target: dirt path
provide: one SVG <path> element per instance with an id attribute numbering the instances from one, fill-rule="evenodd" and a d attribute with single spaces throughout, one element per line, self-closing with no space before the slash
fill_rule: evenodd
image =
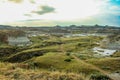
<path id="1" fill-rule="evenodd" d="M 120 78 L 118 79 L 114 77 L 116 76 L 113 76 L 109 75 L 109 73 L 97 67 L 96 66 L 86 62 L 80 59 L 74 55 L 72 55 L 74 58 L 75 59 L 78 61 L 80 61 L 85 64 L 90 66 L 104 74 L 108 76 L 113 80 L 119 80 Z"/>

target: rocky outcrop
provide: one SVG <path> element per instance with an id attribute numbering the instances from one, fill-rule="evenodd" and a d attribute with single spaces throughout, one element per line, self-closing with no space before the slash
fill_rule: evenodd
<path id="1" fill-rule="evenodd" d="M 101 46 L 102 48 L 106 48 L 111 49 L 120 50 L 120 34 L 112 34 L 114 35 L 110 35 L 105 38 L 101 41 Z"/>

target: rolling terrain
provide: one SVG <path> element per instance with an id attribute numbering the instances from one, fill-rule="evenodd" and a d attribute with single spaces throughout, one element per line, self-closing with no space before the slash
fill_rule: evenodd
<path id="1" fill-rule="evenodd" d="M 28 37 L 32 43 L 31 45 L 27 46 L 14 46 L 10 45 L 5 42 L 1 42 L 0 49 L 0 79 L 3 80 L 119 80 L 120 68 L 120 63 L 119 65 L 120 57 L 120 51 L 118 50 L 113 54 L 109 56 L 104 56 L 96 57 L 95 54 L 98 54 L 93 51 L 94 46 L 95 47 L 100 47 L 100 45 L 101 41 L 106 37 L 104 36 L 89 35 L 85 36 L 72 36 L 68 37 L 59 35 L 55 35 L 51 34 L 52 35 L 44 35 L 30 36 Z"/>

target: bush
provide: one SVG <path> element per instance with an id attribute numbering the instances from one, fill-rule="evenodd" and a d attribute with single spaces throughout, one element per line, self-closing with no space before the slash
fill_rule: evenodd
<path id="1" fill-rule="evenodd" d="M 68 58 L 63 61 L 70 62 L 71 62 L 71 59 L 69 58 Z"/>
<path id="2" fill-rule="evenodd" d="M 68 52 L 66 54 L 67 56 L 71 56 L 69 55 L 72 53 Z"/>
<path id="3" fill-rule="evenodd" d="M 90 80 L 113 80 L 111 79 L 106 75 L 100 74 L 92 74 L 90 78 Z"/>

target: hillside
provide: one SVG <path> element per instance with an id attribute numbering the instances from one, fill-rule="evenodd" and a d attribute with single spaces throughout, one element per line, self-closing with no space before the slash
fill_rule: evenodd
<path id="1" fill-rule="evenodd" d="M 105 80 L 114 80 L 114 77 L 117 78 L 119 77 L 114 76 L 110 76 L 110 74 L 117 72 L 119 73 L 120 63 L 119 65 L 120 57 L 115 55 L 119 55 L 119 51 L 112 55 L 107 58 L 101 57 L 96 57 L 93 55 L 97 54 L 91 50 L 95 47 L 96 47 L 100 46 L 100 42 L 104 39 L 104 36 L 86 36 L 64 37 L 54 35 L 46 36 L 41 35 L 43 36 L 37 36 L 29 37 L 29 38 L 32 42 L 33 43 L 29 46 L 20 47 L 18 46 L 10 46 L 6 44 L 0 46 L 0 61 L 1 61 L 0 65 L 1 69 L 0 78 L 1 79 L 5 78 L 5 80 L 14 79 L 12 80 L 17 79 L 36 80 L 49 80 L 47 79 L 56 80 L 65 80 L 63 79 L 70 80 L 101 80 L 105 78 Z M 112 62 L 111 64 L 107 65 L 107 63 L 109 63 Z M 8 64 L 7 65 L 7 66 L 4 65 Z"/>

